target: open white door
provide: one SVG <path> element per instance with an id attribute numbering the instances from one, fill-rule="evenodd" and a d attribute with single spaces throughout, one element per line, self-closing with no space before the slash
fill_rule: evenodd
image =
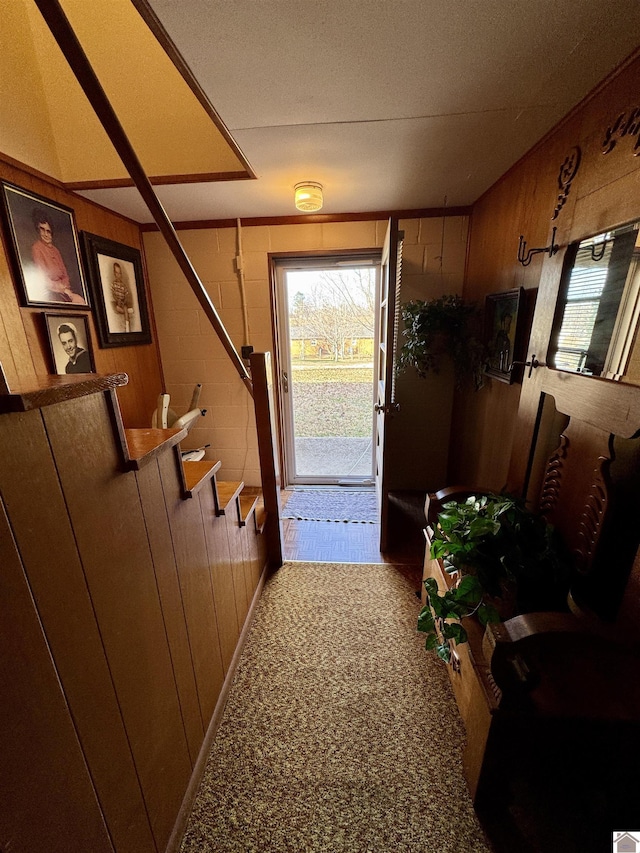
<path id="1" fill-rule="evenodd" d="M 380 299 L 377 329 L 377 356 L 374 366 L 377 382 L 375 433 L 375 478 L 380 514 L 380 551 L 387 551 L 389 535 L 389 506 L 387 465 L 385 447 L 387 419 L 393 416 L 400 409 L 395 399 L 395 357 L 398 333 L 398 311 L 401 279 L 403 232 L 398 231 L 398 220 L 392 217 L 389 221 L 383 251 L 381 267 Z"/>

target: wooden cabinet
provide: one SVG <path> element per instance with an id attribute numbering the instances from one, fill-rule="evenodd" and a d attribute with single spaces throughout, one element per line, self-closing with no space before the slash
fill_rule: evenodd
<path id="1" fill-rule="evenodd" d="M 477 795 L 482 771 L 484 767 L 488 744 L 496 718 L 500 695 L 482 651 L 484 629 L 474 618 L 464 618 L 462 623 L 468 634 L 468 642 L 457 646 L 452 640 L 452 660 L 446 667 L 458 708 L 466 729 L 467 738 L 463 754 L 463 767 L 468 786 L 473 798 Z M 452 585 L 451 577 L 444 571 L 441 561 L 430 558 L 431 539 L 428 528 L 425 532 L 426 540 L 426 550 L 422 580 L 433 578 L 437 581 L 439 590 L 443 592 Z M 426 593 L 423 586 L 423 605 L 426 599 Z"/>

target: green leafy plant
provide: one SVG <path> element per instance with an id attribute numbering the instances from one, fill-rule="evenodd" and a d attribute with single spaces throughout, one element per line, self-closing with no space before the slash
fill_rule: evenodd
<path id="1" fill-rule="evenodd" d="M 486 361 L 486 349 L 478 332 L 480 321 L 478 312 L 473 304 L 465 303 L 459 295 L 445 295 L 429 301 L 416 300 L 406 303 L 401 310 L 405 328 L 403 334 L 405 339 L 398 358 L 399 369 L 414 367 L 420 377 L 424 378 L 430 372 L 439 373 L 443 358 L 449 358 L 453 364 L 458 387 L 471 380 L 477 389 L 482 385 L 484 365 Z"/>
<path id="2" fill-rule="evenodd" d="M 483 625 L 501 620 L 496 608 L 484 600 L 484 592 L 477 578 L 469 574 L 461 579 L 459 583 L 442 594 L 439 593 L 437 582 L 434 578 L 428 578 L 424 583 L 427 593 L 427 604 L 421 611 L 418 618 L 418 630 L 426 633 L 426 649 L 435 650 L 439 657 L 449 663 L 451 656 L 451 639 L 458 643 L 467 642 L 468 635 L 460 620 L 466 617 L 476 615 Z"/>
<path id="3" fill-rule="evenodd" d="M 475 615 L 483 625 L 500 620 L 499 606 L 509 588 L 515 590 L 515 611 L 522 612 L 565 608 L 568 587 L 569 563 L 553 528 L 526 508 L 523 502 L 507 495 L 488 494 L 480 496 L 472 495 L 462 502 L 452 501 L 444 504 L 434 531 L 430 554 L 432 559 L 441 559 L 448 574 L 460 573 L 460 580 L 444 593 L 440 594 L 435 578 L 426 579 L 427 603 L 419 615 L 418 630 L 427 633 L 426 648 L 435 650 L 443 660 L 450 661 L 451 642 L 464 643 L 468 638 L 460 619 Z"/>

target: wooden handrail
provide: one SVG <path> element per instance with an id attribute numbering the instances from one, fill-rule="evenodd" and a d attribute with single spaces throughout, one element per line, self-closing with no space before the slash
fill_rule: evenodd
<path id="1" fill-rule="evenodd" d="M 264 505 L 266 512 L 266 528 L 267 550 L 269 566 L 273 570 L 280 568 L 283 562 L 283 531 L 280 513 L 280 472 L 277 453 L 273 395 L 273 380 L 270 353 L 251 353 L 250 362 L 254 385 L 254 402 Z"/>
<path id="2" fill-rule="evenodd" d="M 36 4 L 96 114 L 167 243 L 173 255 L 246 387 L 253 397 L 253 388 L 250 376 L 198 275 L 183 247 L 171 222 L 152 186 L 107 96 L 58 0 L 35 0 Z"/>

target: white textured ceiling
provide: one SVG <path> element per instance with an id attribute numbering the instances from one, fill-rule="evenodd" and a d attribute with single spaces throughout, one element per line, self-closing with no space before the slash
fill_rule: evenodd
<path id="1" fill-rule="evenodd" d="M 471 204 L 526 151 L 640 43 L 640 0 L 415 0 L 149 0 L 152 7 L 258 175 L 258 180 L 159 187 L 158 194 L 173 221 L 226 218 L 293 215 L 293 185 L 306 178 L 324 184 L 324 214 L 439 207 Z M 143 223 L 151 219 L 135 189 L 87 191 L 86 195 Z"/>

